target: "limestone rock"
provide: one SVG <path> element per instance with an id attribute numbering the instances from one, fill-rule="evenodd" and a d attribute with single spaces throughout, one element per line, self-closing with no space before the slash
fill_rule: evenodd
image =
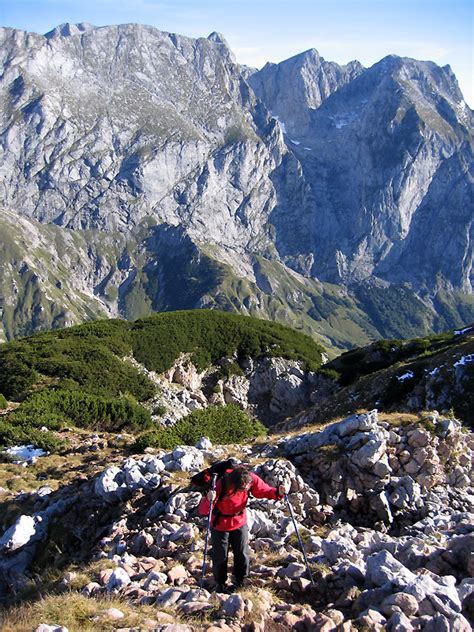
<path id="1" fill-rule="evenodd" d="M 0 550 L 14 551 L 26 545 L 36 533 L 37 529 L 37 525 L 35 519 L 31 516 L 25 515 L 21 515 L 17 520 L 14 525 L 7 530 L 0 539 Z"/>
<path id="2" fill-rule="evenodd" d="M 111 574 L 108 580 L 107 585 L 107 591 L 110 592 L 117 590 L 120 590 L 130 584 L 131 580 L 128 574 L 123 568 L 119 567 L 114 570 Z"/>

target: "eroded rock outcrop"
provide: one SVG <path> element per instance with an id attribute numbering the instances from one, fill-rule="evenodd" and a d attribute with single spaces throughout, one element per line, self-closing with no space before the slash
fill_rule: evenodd
<path id="1" fill-rule="evenodd" d="M 159 386 L 159 394 L 152 406 L 152 413 L 157 405 L 165 411 L 156 416 L 164 425 L 172 425 L 181 418 L 194 410 L 213 405 L 233 404 L 255 413 L 264 421 L 274 423 L 310 405 L 312 397 L 321 380 L 316 374 L 305 369 L 302 362 L 279 358 L 262 358 L 255 361 L 249 358 L 242 360 L 243 370 L 234 358 L 223 358 L 218 366 L 211 366 L 203 371 L 198 371 L 188 354 L 183 354 L 170 369 L 160 375 L 148 370 L 129 356 L 126 360 L 144 373 Z M 227 364 L 233 365 L 233 370 L 239 371 L 226 376 L 221 375 Z"/>
<path id="2" fill-rule="evenodd" d="M 445 504 L 460 508 L 474 509 L 472 461 L 474 445 L 471 434 L 464 431 L 460 423 L 451 419 L 439 418 L 436 412 L 427 416 L 424 425 L 379 422 L 377 410 L 369 413 L 354 415 L 341 422 L 328 425 L 322 431 L 302 434 L 282 441 L 281 446 L 284 454 L 291 459 L 301 473 L 321 495 L 324 503 L 355 516 L 360 515 L 365 521 L 379 520 L 386 524 L 419 516 L 432 515 Z"/>

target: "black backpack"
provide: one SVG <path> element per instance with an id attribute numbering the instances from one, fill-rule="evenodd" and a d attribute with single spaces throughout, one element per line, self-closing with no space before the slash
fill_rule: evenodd
<path id="1" fill-rule="evenodd" d="M 218 462 L 192 476 L 189 483 L 200 491 L 205 493 L 210 490 L 213 476 L 216 475 L 218 480 L 230 469 L 234 469 L 239 463 L 233 458 L 226 459 L 228 460 Z"/>

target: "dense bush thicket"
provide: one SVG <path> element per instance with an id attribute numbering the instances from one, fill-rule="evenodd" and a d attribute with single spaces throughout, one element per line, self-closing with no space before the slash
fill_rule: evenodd
<path id="1" fill-rule="evenodd" d="M 213 443 L 222 444 L 237 443 L 266 434 L 266 428 L 259 421 L 253 420 L 243 411 L 236 406 L 230 405 L 228 406 L 215 406 L 195 411 L 182 419 L 169 429 L 157 430 L 141 435 L 134 444 L 134 449 L 139 452 L 143 452 L 145 448 L 152 447 L 166 449 L 172 449 L 178 445 L 193 445 L 203 436 L 208 436 Z"/>
<path id="2" fill-rule="evenodd" d="M 51 377 L 64 388 L 79 389 L 89 393 L 106 397 L 115 397 L 124 392 L 131 392 L 140 402 L 153 396 L 155 390 L 153 384 L 132 366 L 120 359 L 130 352 L 130 347 L 122 343 L 121 332 L 116 331 L 114 336 L 105 337 L 100 335 L 100 327 L 102 323 L 98 323 L 97 332 L 92 331 L 92 325 L 86 325 L 57 332 L 49 332 L 3 345 L 0 349 L 0 391 L 12 400 L 21 397 L 35 384 L 42 383 L 51 384 Z M 129 332 L 124 331 L 125 340 Z"/>
<path id="3" fill-rule="evenodd" d="M 161 373 L 171 366 L 180 353 L 191 353 L 194 362 L 201 370 L 222 357 L 230 357 L 236 354 L 240 359 L 247 356 L 256 357 L 263 355 L 277 356 L 304 361 L 309 370 L 315 370 L 320 366 L 323 348 L 306 335 L 274 322 L 233 314 L 210 310 L 185 311 L 161 313 L 146 319 L 137 321 L 132 326 L 133 353 L 136 359 L 148 368 Z"/>
<path id="4" fill-rule="evenodd" d="M 131 354 L 149 369 L 160 372 L 169 368 L 181 353 L 190 353 L 199 367 L 204 368 L 212 362 L 225 356 L 254 357 L 264 354 L 303 360 L 310 369 L 315 369 L 320 365 L 322 348 L 307 336 L 278 324 L 249 317 L 208 310 L 163 313 L 132 323 L 116 320 L 98 321 L 58 331 L 51 331 L 2 345 L 0 349 L 0 392 L 10 399 L 22 398 L 33 385 L 58 386 L 63 389 L 78 389 L 91 394 L 108 398 L 116 397 L 125 392 L 131 393 L 137 400 L 144 401 L 152 397 L 155 389 L 153 384 L 130 364 L 121 359 Z"/>
<path id="5" fill-rule="evenodd" d="M 4 410 L 8 407 L 8 403 L 7 400 L 1 392 L 0 395 L 0 410 Z"/>
<path id="6" fill-rule="evenodd" d="M 120 431 L 126 428 L 131 431 L 140 431 L 152 426 L 150 413 L 129 396 L 124 396 L 114 399 L 108 399 L 79 391 L 59 390 L 44 390 L 32 395 L 9 416 L 15 423 L 34 426 L 45 426 L 51 429 L 57 429 L 64 425 L 73 425 L 77 427 L 88 428 L 110 432 Z"/>
<path id="7" fill-rule="evenodd" d="M 28 445 L 32 444 L 34 447 L 42 449 L 49 452 L 57 452 L 67 447 L 68 443 L 66 440 L 60 438 L 53 432 L 40 430 L 37 428 L 30 426 L 17 425 L 4 418 L 0 420 L 0 447 L 6 447 L 16 445 Z"/>
<path id="8" fill-rule="evenodd" d="M 139 432 L 153 427 L 150 413 L 129 396 L 112 399 L 107 399 L 79 391 L 70 390 L 42 390 L 30 396 L 14 411 L 3 418 L 0 427 L 0 447 L 22 443 L 30 444 L 52 451 L 64 447 L 65 442 L 58 439 L 49 431 L 59 430 L 65 426 L 72 426 L 110 432 L 118 432 L 124 429 L 134 432 Z M 47 432 L 39 429 L 46 428 Z"/>

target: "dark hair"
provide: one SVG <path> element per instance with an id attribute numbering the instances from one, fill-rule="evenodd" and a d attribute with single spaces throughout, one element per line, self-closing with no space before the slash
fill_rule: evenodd
<path id="1" fill-rule="evenodd" d="M 249 488 L 252 482 L 252 478 L 248 470 L 245 466 L 239 465 L 226 475 L 229 485 L 236 490 L 244 490 Z"/>

